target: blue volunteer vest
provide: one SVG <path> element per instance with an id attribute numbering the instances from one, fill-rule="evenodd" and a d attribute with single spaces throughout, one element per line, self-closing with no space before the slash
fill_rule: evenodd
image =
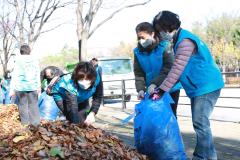
<path id="1" fill-rule="evenodd" d="M 185 39 L 189 39 L 193 41 L 196 45 L 196 52 L 190 57 L 189 61 L 180 77 L 180 81 L 187 94 L 190 98 L 197 96 L 198 96 L 209 93 L 222 88 L 224 87 L 224 83 L 222 77 L 222 75 L 209 50 L 206 44 L 199 39 L 199 38 L 188 31 L 183 29 L 181 29 L 176 43 L 174 47 L 174 51 L 176 54 L 176 51 L 180 42 L 181 42 Z"/>
<path id="2" fill-rule="evenodd" d="M 157 47 L 151 51 L 151 53 L 144 52 L 140 52 L 138 48 L 136 48 L 134 49 L 134 53 L 136 56 L 141 67 L 145 74 L 146 86 L 147 87 L 151 84 L 152 80 L 159 75 L 163 66 L 163 55 L 165 50 L 168 46 L 169 45 L 169 41 L 161 41 Z M 181 88 L 181 87 L 180 83 L 177 83 L 171 90 L 170 92 L 173 92 Z"/>
<path id="3" fill-rule="evenodd" d="M 145 74 L 146 84 L 147 88 L 151 83 L 151 82 L 154 78 L 155 77 L 159 75 L 163 64 L 163 55 L 164 51 L 168 44 L 168 42 L 166 41 L 161 41 L 157 47 L 151 51 L 151 53 L 144 52 L 140 52 L 138 48 L 136 48 L 134 49 L 134 53 L 136 56 L 138 60 L 141 67 Z"/>
<path id="4" fill-rule="evenodd" d="M 78 89 L 71 78 L 71 74 L 64 75 L 54 87 L 57 92 L 58 92 L 64 97 L 62 97 L 64 100 L 65 90 L 66 90 L 71 93 L 77 96 L 78 103 L 81 103 L 88 99 L 95 93 L 97 85 L 99 84 L 101 80 L 98 70 L 96 70 L 97 72 L 97 76 L 94 85 L 90 88 L 86 90 L 80 88 Z"/>

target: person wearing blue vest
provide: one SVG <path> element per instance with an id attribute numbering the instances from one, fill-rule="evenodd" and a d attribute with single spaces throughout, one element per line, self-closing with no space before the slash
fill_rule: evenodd
<path id="1" fill-rule="evenodd" d="M 196 133 L 196 146 L 193 155 L 193 160 L 216 160 L 217 156 L 215 148 L 211 131 L 209 118 L 213 110 L 219 96 L 220 96 L 220 92 L 224 85 L 223 79 L 220 70 L 216 64 L 212 56 L 210 51 L 207 46 L 200 38 L 188 31 L 180 27 L 181 23 L 178 15 L 172 12 L 168 11 L 161 11 L 155 16 L 153 21 L 153 25 L 156 31 L 161 35 L 167 37 L 171 37 L 174 45 L 175 60 L 173 66 L 169 72 L 166 78 L 159 87 L 158 97 L 160 98 L 164 92 L 168 92 L 177 81 L 180 81 L 187 95 L 191 99 L 192 120 L 194 129 Z"/>
<path id="2" fill-rule="evenodd" d="M 83 123 L 87 125 L 92 124 L 95 120 L 95 116 L 99 109 L 102 100 L 103 94 L 103 85 L 101 76 L 98 71 L 94 68 L 92 64 L 88 62 L 79 62 L 76 66 L 72 74 L 68 74 L 64 75 L 53 85 L 52 89 L 52 93 L 54 100 L 61 111 L 62 111 L 66 118 L 68 120 L 72 123 Z M 93 96 L 92 106 L 90 108 L 88 99 Z"/>
<path id="3" fill-rule="evenodd" d="M 163 38 L 156 35 L 153 28 L 152 24 L 146 22 L 142 22 L 136 26 L 136 32 L 138 40 L 138 46 L 134 50 L 134 67 L 135 81 L 136 87 L 138 94 L 138 99 L 142 99 L 146 90 L 149 94 L 153 93 L 155 88 L 162 83 L 172 66 L 174 58 L 171 45 L 168 39 Z M 171 95 L 175 103 L 171 105 L 172 107 L 172 111 L 176 117 L 176 113 L 179 96 L 181 85 L 177 84 L 171 91 Z"/>

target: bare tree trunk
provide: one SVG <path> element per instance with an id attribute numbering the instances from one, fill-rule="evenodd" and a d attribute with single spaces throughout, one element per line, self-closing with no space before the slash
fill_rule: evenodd
<path id="1" fill-rule="evenodd" d="M 7 64 L 5 63 L 6 64 L 2 64 L 3 74 L 4 76 L 7 72 Z"/>
<path id="2" fill-rule="evenodd" d="M 79 57 L 78 55 L 79 59 L 79 63 L 81 60 L 81 50 L 82 40 L 80 40 L 82 39 L 78 40 L 78 47 L 79 55 L 78 53 Z"/>
<path id="3" fill-rule="evenodd" d="M 82 49 L 81 51 L 82 45 L 82 34 L 84 22 L 82 21 L 84 21 L 82 17 L 83 7 L 83 2 L 82 0 L 78 0 L 78 3 L 76 11 L 77 19 L 77 31 L 76 29 L 78 38 L 79 55 L 79 61 L 81 61 L 82 53 Z"/>
<path id="4" fill-rule="evenodd" d="M 84 30 L 82 33 L 81 46 L 82 47 L 78 50 L 81 50 L 80 54 L 81 52 L 81 59 L 82 61 L 86 61 L 88 57 L 87 56 L 87 45 L 88 35 Z"/>
<path id="5" fill-rule="evenodd" d="M 2 67 L 3 75 L 5 75 L 7 71 L 7 64 L 5 60 L 5 58 L 0 57 L 0 59 Z M 3 51 L 4 56 L 5 56 L 5 52 Z"/>
<path id="6" fill-rule="evenodd" d="M 17 24 L 19 32 L 19 44 L 20 46 L 25 43 L 24 33 L 24 29 L 23 24 L 25 12 L 26 7 L 26 3 L 23 4 L 25 5 L 21 7 L 23 8 L 21 8 L 18 0 L 14 0 L 14 3 L 12 3 L 14 6 L 16 10 L 17 19 L 16 20 L 18 19 L 20 21 L 17 21 Z"/>

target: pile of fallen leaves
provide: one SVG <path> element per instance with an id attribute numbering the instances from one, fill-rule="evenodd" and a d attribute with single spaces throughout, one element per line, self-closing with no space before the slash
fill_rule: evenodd
<path id="1" fill-rule="evenodd" d="M 18 110 L 16 105 L 1 105 L 0 108 L 0 136 L 7 135 L 15 132 L 22 129 L 23 128 L 19 120 L 19 115 Z"/>
<path id="2" fill-rule="evenodd" d="M 79 159 L 84 160 L 91 159 L 98 160 L 103 159 L 108 160 L 141 160 L 146 158 L 141 155 L 134 150 L 129 148 L 116 137 L 104 132 L 103 130 L 92 127 L 83 127 L 79 125 L 71 124 L 66 121 L 57 121 L 43 124 L 38 127 L 31 126 L 23 131 L 5 135 L 0 134 L 0 159 L 65 159 Z"/>

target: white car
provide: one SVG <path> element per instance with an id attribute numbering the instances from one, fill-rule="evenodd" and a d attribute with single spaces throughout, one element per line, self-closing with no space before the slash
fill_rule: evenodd
<path id="1" fill-rule="evenodd" d="M 122 98 L 123 86 L 123 82 L 125 85 L 125 100 L 129 101 L 131 97 L 132 94 L 136 93 L 133 66 L 132 60 L 129 58 L 98 58 L 98 64 L 102 69 L 102 75 L 104 90 L 104 99 L 115 99 Z"/>

